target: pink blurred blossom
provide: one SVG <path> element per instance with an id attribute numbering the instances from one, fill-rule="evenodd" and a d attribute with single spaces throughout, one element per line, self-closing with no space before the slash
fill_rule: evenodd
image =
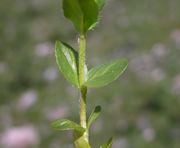
<path id="1" fill-rule="evenodd" d="M 34 127 L 30 126 L 24 126 L 22 127 L 11 128 L 7 130 L 1 135 L 0 140 L 0 145 L 1 143 L 4 148 L 28 148 L 30 146 L 34 146 L 38 144 L 39 140 L 38 134 Z"/>
<path id="2" fill-rule="evenodd" d="M 35 50 L 35 54 L 40 57 L 45 57 L 51 54 L 52 54 L 53 45 L 51 44 L 52 43 L 47 42 L 43 43 L 36 45 Z"/>
<path id="3" fill-rule="evenodd" d="M 21 95 L 21 96 L 18 102 L 18 108 L 22 110 L 25 110 L 32 106 L 37 100 L 37 96 L 38 98 L 37 93 L 35 90 L 29 90 L 25 92 Z"/>
<path id="4" fill-rule="evenodd" d="M 47 119 L 51 121 L 57 119 L 65 117 L 68 113 L 68 108 L 65 106 L 61 107 L 57 107 L 49 109 L 46 111 L 45 110 L 47 118 Z"/>

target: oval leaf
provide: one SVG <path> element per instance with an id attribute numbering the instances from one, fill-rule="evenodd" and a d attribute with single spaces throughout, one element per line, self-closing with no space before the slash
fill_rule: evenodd
<path id="1" fill-rule="evenodd" d="M 51 127 L 57 130 L 73 130 L 77 132 L 82 135 L 85 131 L 85 129 L 78 124 L 72 121 L 65 119 L 60 119 L 58 120 L 57 120 L 51 123 Z"/>
<path id="2" fill-rule="evenodd" d="M 93 0 L 63 0 L 63 6 L 64 16 L 70 20 L 71 20 L 75 27 L 78 31 L 80 33 L 81 33 L 85 34 L 88 30 L 92 28 L 91 26 L 97 22 L 98 16 L 98 7 L 97 3 Z"/>
<path id="3" fill-rule="evenodd" d="M 63 74 L 65 78 L 73 84 L 77 86 L 79 86 L 78 77 L 77 66 L 78 54 L 73 48 L 66 44 L 59 41 L 57 41 L 55 47 L 55 52 L 56 60 L 60 70 Z"/>
<path id="4" fill-rule="evenodd" d="M 107 142 L 100 146 L 100 148 L 112 148 L 112 144 L 113 138 L 111 137 Z"/>
<path id="5" fill-rule="evenodd" d="M 88 73 L 88 79 L 85 83 L 84 85 L 86 85 L 88 87 L 99 87 L 104 86 L 115 80 L 124 72 L 127 67 L 128 63 L 126 59 L 117 59 L 119 60 L 115 60 L 110 63 L 106 64 L 103 64 L 91 69 Z"/>
<path id="6" fill-rule="evenodd" d="M 97 119 L 101 112 L 101 106 L 96 106 L 90 115 L 88 120 L 87 127 L 89 128 L 93 121 L 95 121 Z"/>

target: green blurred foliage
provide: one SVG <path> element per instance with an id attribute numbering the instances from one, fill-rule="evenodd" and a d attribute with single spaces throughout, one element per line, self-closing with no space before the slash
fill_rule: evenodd
<path id="1" fill-rule="evenodd" d="M 109 86 L 102 88 L 89 90 L 88 97 L 88 115 L 94 106 L 100 104 L 103 108 L 101 116 L 92 127 L 91 136 L 93 146 L 97 147 L 111 135 L 114 136 L 113 148 L 180 148 L 180 63 L 179 59 L 180 55 L 180 0 L 173 0 L 109 0 L 101 16 L 101 21 L 95 29 L 89 33 L 88 41 L 87 56 L 88 68 L 117 57 L 126 57 L 130 60 L 128 69 L 122 77 Z M 61 1 L 57 0 L 52 1 L 48 0 L 16 0 L 12 1 L 8 0 L 1 0 L 0 5 L 0 135 L 13 127 L 20 127 L 27 124 L 33 125 L 37 130 L 39 134 L 39 144 L 35 147 L 42 148 L 72 148 L 71 133 L 53 131 L 49 126 L 50 121 L 58 116 L 68 118 L 78 122 L 78 95 L 77 90 L 66 82 L 58 71 L 58 67 L 55 61 L 54 52 L 54 44 L 56 40 L 61 40 L 69 42 L 76 48 L 77 35 L 71 23 L 63 17 L 61 6 Z M 34 94 L 37 98 L 34 103 L 25 108 L 20 103 L 24 95 L 29 91 Z M 56 108 L 60 110 L 56 112 Z"/>

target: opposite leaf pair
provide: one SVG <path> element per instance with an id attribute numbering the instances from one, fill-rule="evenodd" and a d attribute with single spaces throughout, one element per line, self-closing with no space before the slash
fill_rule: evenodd
<path id="1" fill-rule="evenodd" d="M 124 71 L 126 68 L 128 64 L 127 60 L 125 59 L 118 59 L 106 64 L 99 65 L 87 72 L 87 68 L 85 68 L 86 79 L 84 84 L 82 85 L 89 87 L 101 87 L 106 85 L 118 78 Z M 62 72 L 65 78 L 73 84 L 79 87 L 79 82 L 78 77 L 79 79 L 78 72 L 78 53 L 73 48 L 66 44 L 59 41 L 56 42 L 55 50 L 56 60 L 59 66 L 60 71 Z"/>
<path id="2" fill-rule="evenodd" d="M 89 130 L 90 127 L 93 122 L 97 119 L 101 112 L 101 108 L 100 106 L 96 106 L 90 115 L 88 120 L 87 123 L 87 129 L 84 128 L 78 124 L 72 121 L 65 119 L 61 119 L 57 120 L 52 123 L 51 122 L 51 127 L 57 130 L 62 130 L 60 131 L 67 130 L 72 130 L 74 133 L 74 135 L 79 135 L 76 137 L 80 138 L 82 134 L 83 135 L 86 130 Z M 107 142 L 100 146 L 100 148 L 111 148 L 112 144 L 112 138 L 110 138 Z M 75 145 L 76 144 L 79 142 L 80 142 L 81 144 L 81 148 L 83 144 L 85 146 L 82 148 L 90 148 L 89 144 L 87 143 L 82 139 L 75 140 Z M 84 141 L 84 144 L 81 143 L 83 143 Z M 77 141 L 78 141 L 77 143 L 76 141 Z"/>
<path id="3" fill-rule="evenodd" d="M 81 135 L 87 130 L 78 124 L 72 121 L 65 119 L 60 119 L 55 121 L 50 125 L 55 129 L 58 130 L 72 130 L 76 132 L 80 135 Z M 101 108 L 100 106 L 96 106 L 90 115 L 88 120 L 87 123 L 87 129 L 89 129 L 92 123 L 97 119 L 101 112 Z"/>

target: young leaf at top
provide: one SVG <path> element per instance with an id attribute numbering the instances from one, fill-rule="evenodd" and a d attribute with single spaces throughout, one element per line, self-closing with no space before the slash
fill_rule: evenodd
<path id="1" fill-rule="evenodd" d="M 72 83 L 73 84 L 77 86 L 79 86 L 78 77 L 77 66 L 78 54 L 73 48 L 66 44 L 59 41 L 57 41 L 55 47 L 55 52 L 56 60 L 60 70 L 66 79 Z"/>
<path id="2" fill-rule="evenodd" d="M 100 10 L 104 7 L 106 0 L 95 0 L 96 4 L 97 3 L 99 10 Z"/>
<path id="3" fill-rule="evenodd" d="M 101 112 L 101 106 L 96 106 L 90 115 L 88 120 L 87 127 L 89 128 L 93 121 L 95 121 L 97 119 Z"/>
<path id="4" fill-rule="evenodd" d="M 91 69 L 88 73 L 88 78 L 84 85 L 88 87 L 99 87 L 104 86 L 117 79 L 125 70 L 128 64 L 127 60 L 125 59 L 119 59 L 115 60 L 107 64 L 103 64 Z"/>
<path id="5" fill-rule="evenodd" d="M 112 136 L 107 142 L 100 146 L 100 148 L 111 148 L 112 147 L 112 143 L 113 139 Z"/>
<path id="6" fill-rule="evenodd" d="M 51 123 L 51 127 L 55 129 L 56 130 L 73 130 L 79 134 L 82 135 L 85 131 L 85 129 L 76 123 L 72 121 L 65 119 L 61 119 L 57 120 Z"/>
<path id="7" fill-rule="evenodd" d="M 92 24 L 93 26 L 97 21 L 98 17 L 98 13 L 99 9 L 97 3 L 93 0 L 63 0 L 63 6 L 64 16 L 70 20 L 71 20 L 77 30 L 80 34 L 85 34 L 88 30 L 92 28 Z"/>

